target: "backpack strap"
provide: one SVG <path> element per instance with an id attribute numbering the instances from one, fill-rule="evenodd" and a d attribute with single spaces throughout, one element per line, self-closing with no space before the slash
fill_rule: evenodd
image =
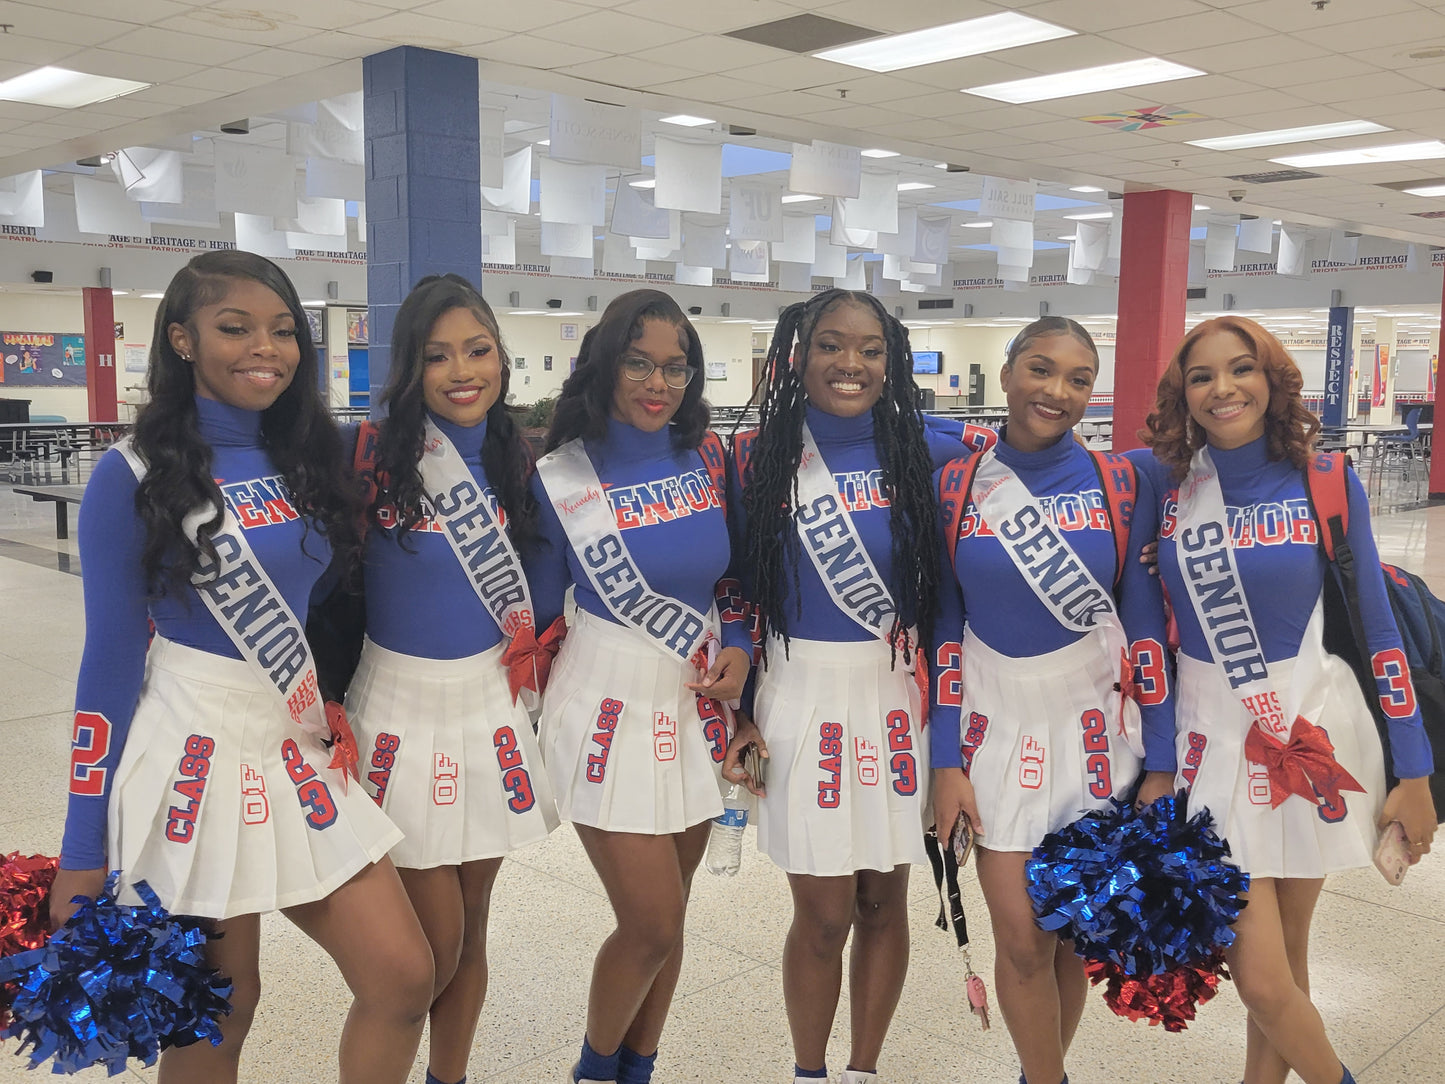
<path id="1" fill-rule="evenodd" d="M 362 529 L 364 535 L 368 522 L 368 514 L 375 504 L 379 493 L 379 483 L 376 469 L 379 446 L 379 427 L 370 420 L 364 420 L 359 424 L 353 458 L 353 468 L 360 487 L 360 493 L 363 500 Z"/>
<path id="2" fill-rule="evenodd" d="M 939 480 L 939 498 L 944 517 L 950 559 L 953 563 L 956 576 L 956 548 L 962 521 L 981 454 L 971 454 L 967 457 L 952 459 L 942 469 Z"/>
<path id="3" fill-rule="evenodd" d="M 1339 565 L 1338 552 L 1342 547 L 1348 553 L 1347 533 L 1349 524 L 1349 516 L 1346 463 L 1345 454 L 1338 452 L 1321 452 L 1314 456 L 1304 472 L 1306 494 L 1318 524 L 1320 541 L 1328 560 Z"/>
<path id="4" fill-rule="evenodd" d="M 759 432 L 756 428 L 739 432 L 734 432 L 732 436 L 732 448 L 733 460 L 739 479 L 744 481 L 751 459 L 751 453 Z"/>
<path id="5" fill-rule="evenodd" d="M 1126 566 L 1134 507 L 1137 494 L 1137 475 L 1133 462 L 1126 457 L 1115 453 L 1090 449 L 1090 455 L 1104 495 L 1116 549 L 1115 590 L 1119 586 Z"/>
<path id="6" fill-rule="evenodd" d="M 726 506 L 726 462 L 723 441 L 713 430 L 706 430 L 698 449 L 701 458 L 714 486 L 719 502 Z"/>

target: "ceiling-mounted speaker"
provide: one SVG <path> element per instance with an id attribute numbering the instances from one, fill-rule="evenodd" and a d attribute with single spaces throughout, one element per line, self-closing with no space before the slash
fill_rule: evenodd
<path id="1" fill-rule="evenodd" d="M 953 173 L 971 172 L 971 166 L 953 163 L 946 163 L 946 172 Z"/>
<path id="2" fill-rule="evenodd" d="M 326 295 L 328 299 L 339 299 L 339 282 L 336 280 L 329 280 L 326 285 Z"/>
<path id="3" fill-rule="evenodd" d="M 54 275 L 52 271 L 46 270 L 36 270 L 31 272 L 31 276 L 32 281 L 38 284 L 49 284 L 53 282 Z"/>
<path id="4" fill-rule="evenodd" d="M 223 133 L 230 134 L 240 134 L 242 135 L 250 133 L 251 123 L 248 118 L 243 118 L 224 123 L 219 126 L 219 130 Z"/>
<path id="5" fill-rule="evenodd" d="M 557 299 L 548 299 L 545 303 L 546 307 L 550 309 L 561 309 L 563 303 L 561 299 Z"/>
<path id="6" fill-rule="evenodd" d="M 974 307 L 972 303 L 965 303 L 963 307 L 963 316 L 968 317 L 972 317 L 974 313 Z"/>
<path id="7" fill-rule="evenodd" d="M 731 304 L 725 302 L 720 305 L 720 314 L 722 317 L 726 317 L 730 316 L 731 310 Z"/>
<path id="8" fill-rule="evenodd" d="M 112 283 L 112 269 L 108 267 L 100 267 L 98 270 L 98 285 L 102 288 L 110 288 Z"/>
<path id="9" fill-rule="evenodd" d="M 1039 317 L 1042 318 L 1049 316 L 1049 303 L 1046 301 L 1039 301 Z"/>
<path id="10" fill-rule="evenodd" d="M 1342 289 L 1332 289 L 1330 296 L 1330 307 L 1341 307 L 1344 303 L 1344 298 Z"/>
<path id="11" fill-rule="evenodd" d="M 1235 296 L 1231 293 L 1224 293 L 1221 297 L 1221 308 L 1226 311 L 1235 309 Z"/>
<path id="12" fill-rule="evenodd" d="M 694 316 L 700 316 L 703 310 L 701 306 L 690 306 L 687 310 L 688 314 Z"/>
<path id="13" fill-rule="evenodd" d="M 728 134 L 735 136 L 755 136 L 757 133 L 757 129 L 742 125 L 728 124 Z"/>
<path id="14" fill-rule="evenodd" d="M 511 291 L 508 296 L 508 301 L 509 305 L 516 307 L 520 306 L 520 295 L 519 291 Z"/>
<path id="15" fill-rule="evenodd" d="M 597 295 L 589 295 L 586 299 L 586 307 L 588 311 L 596 311 L 598 308 L 598 299 Z"/>
<path id="16" fill-rule="evenodd" d="M 893 311 L 896 318 L 901 319 L 905 314 L 905 307 L 901 306 L 895 306 Z"/>

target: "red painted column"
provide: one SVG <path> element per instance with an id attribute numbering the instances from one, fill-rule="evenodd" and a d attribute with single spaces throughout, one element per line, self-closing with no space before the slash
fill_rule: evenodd
<path id="1" fill-rule="evenodd" d="M 116 351 L 113 294 L 110 288 L 83 288 L 83 301 L 87 395 L 90 422 L 118 421 L 118 405 L 115 355 Z"/>
<path id="2" fill-rule="evenodd" d="M 1445 499 L 1445 455 L 1440 455 L 1440 449 L 1435 449 L 1432 435 L 1431 445 L 1432 451 L 1428 490 L 1430 499 Z M 1436 433 L 1445 417 L 1440 407 L 1445 404 L 1445 381 L 1439 378 L 1445 374 L 1437 372 L 1435 394 L 1433 398 Z M 1445 288 L 1442 288 L 1442 319 L 1441 354 L 1445 354 Z"/>
<path id="3" fill-rule="evenodd" d="M 1129 193 L 1123 199 L 1123 228 L 1118 285 L 1118 314 L 1114 372 L 1113 449 L 1124 450 L 1142 446 L 1136 435 L 1154 405 L 1157 382 L 1184 332 L 1193 195 L 1169 190 Z"/>

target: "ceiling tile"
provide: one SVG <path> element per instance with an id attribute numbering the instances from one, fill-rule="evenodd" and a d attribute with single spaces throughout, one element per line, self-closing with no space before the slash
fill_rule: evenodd
<path id="1" fill-rule="evenodd" d="M 1238 72 L 1253 80 L 1254 76 L 1252 69 L 1274 66 L 1289 62 L 1311 60 L 1328 56 L 1329 50 L 1284 35 L 1260 32 L 1256 38 L 1203 48 L 1191 47 L 1183 51 L 1170 50 L 1168 59 L 1207 71 L 1223 73 Z"/>
<path id="2" fill-rule="evenodd" d="M 701 35 L 646 49 L 639 49 L 628 54 L 638 59 L 689 68 L 696 74 L 709 73 L 732 74 L 734 70 L 754 64 L 767 63 L 777 58 L 778 51 L 765 46 L 719 35 Z"/>
<path id="3" fill-rule="evenodd" d="M 838 82 L 842 66 L 808 57 L 793 56 L 787 58 L 741 68 L 732 74 L 740 78 L 760 84 L 760 90 L 769 87 L 791 90 Z"/>
<path id="4" fill-rule="evenodd" d="M 1165 19 L 1174 19 L 1208 12 L 1209 8 L 1196 0 L 1111 0 L 1107 4 L 1095 0 L 1051 0 L 1030 7 L 1028 12 L 1030 16 L 1080 31 L 1101 32 L 1122 27 Z"/>
<path id="5" fill-rule="evenodd" d="M 1344 53 L 1395 45 L 1403 46 L 1445 39 L 1445 16 L 1419 8 L 1396 14 L 1377 13 L 1372 2 L 1370 18 L 1323 28 L 1299 30 L 1295 32 L 1300 39 Z"/>
<path id="6" fill-rule="evenodd" d="M 199 9 L 155 23 L 156 28 L 200 37 L 251 45 L 253 49 L 287 45 L 316 33 L 317 29 L 290 18 L 268 17 L 256 11 L 231 11 L 210 7 Z"/>
<path id="7" fill-rule="evenodd" d="M 617 11 L 651 21 L 711 33 L 723 33 L 792 16 L 798 13 L 796 6 L 771 0 L 750 0 L 742 6 L 709 0 L 633 0 L 615 6 Z M 774 55 L 780 55 L 780 50 L 773 50 Z"/>
<path id="8" fill-rule="evenodd" d="M 273 77 L 285 77 L 313 71 L 318 67 L 315 55 L 298 50 L 309 48 L 309 40 L 297 43 L 297 49 L 263 49 L 228 66 L 237 70 L 260 73 Z"/>
<path id="9" fill-rule="evenodd" d="M 1399 93 L 1412 93 L 1419 85 L 1392 72 L 1378 73 L 1291 86 L 1288 92 L 1294 96 L 1323 103 L 1350 103 L 1357 99 L 1374 98 Z"/>
<path id="10" fill-rule="evenodd" d="M 1120 27 L 1104 32 L 1108 38 L 1153 55 L 1166 55 L 1185 43 L 1192 47 L 1205 47 L 1260 39 L 1271 35 L 1257 24 L 1223 12 L 1214 11 L 1168 19 L 1130 27 Z"/>
<path id="11" fill-rule="evenodd" d="M 256 51 L 260 47 L 248 41 L 220 39 L 156 27 L 148 27 L 131 31 L 112 40 L 107 47 L 118 52 L 148 54 L 158 58 L 182 58 L 194 64 L 210 66 L 224 64 Z"/>
<path id="12" fill-rule="evenodd" d="M 559 70 L 578 78 L 591 79 L 611 85 L 633 88 L 651 87 L 657 84 L 677 81 L 691 74 L 687 68 L 639 60 L 635 58 L 623 56 L 590 61 L 568 66 Z"/>
<path id="13" fill-rule="evenodd" d="M 161 56 L 92 48 L 67 58 L 67 64 L 87 73 L 161 84 L 201 70 L 201 64 L 190 60 L 182 61 Z"/>
<path id="14" fill-rule="evenodd" d="M 892 34 L 918 30 L 993 14 L 998 10 L 996 5 L 975 0 L 949 0 L 948 5 L 940 5 L 937 0 L 890 0 L 886 3 L 879 3 L 874 0 L 845 0 L 826 6 L 826 17 Z"/>
<path id="15" fill-rule="evenodd" d="M 688 31 L 623 13 L 604 11 L 596 11 L 581 17 L 535 29 L 536 36 L 544 39 L 589 47 L 611 53 L 625 54 L 666 44 L 692 36 Z"/>
<path id="16" fill-rule="evenodd" d="M 502 63 L 545 70 L 550 70 L 601 59 L 609 55 L 601 50 L 546 40 L 526 34 L 519 34 L 482 47 L 476 51 L 478 55 Z"/>
<path id="17" fill-rule="evenodd" d="M 697 75 L 686 79 L 654 85 L 651 90 L 657 94 L 703 102 L 715 102 L 736 105 L 742 100 L 752 98 L 757 89 L 754 85 L 727 75 Z"/>
<path id="18" fill-rule="evenodd" d="M 402 12 L 350 25 L 346 28 L 350 33 L 394 45 L 414 45 L 446 51 L 459 51 L 467 47 L 495 42 L 507 36 L 505 31 L 487 29 L 462 23 L 417 15 L 411 12 Z"/>
<path id="19" fill-rule="evenodd" d="M 177 0 L 127 0 L 123 5 L 108 3 L 103 0 L 31 0 L 27 3 L 7 5 L 7 12 L 14 14 L 23 13 L 34 7 L 44 13 L 63 12 L 90 17 L 95 15 L 99 7 L 104 7 L 109 17 L 136 25 L 145 25 L 184 12 L 193 5 Z"/>
<path id="20" fill-rule="evenodd" d="M 568 0 L 529 0 L 525 3 L 478 3 L 474 0 L 434 0 L 415 9 L 415 15 L 510 32 L 522 32 L 582 17 L 593 13 L 594 9 Z"/>

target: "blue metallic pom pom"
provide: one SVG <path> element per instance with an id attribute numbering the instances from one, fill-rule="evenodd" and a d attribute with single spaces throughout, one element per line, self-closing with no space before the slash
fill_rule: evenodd
<path id="1" fill-rule="evenodd" d="M 1232 926 L 1245 902 L 1238 897 L 1248 888 L 1249 876 L 1227 860 L 1230 847 L 1212 831 L 1212 817 L 1206 809 L 1190 819 L 1184 796 L 1162 798 L 1139 812 L 1130 803 L 1114 801 L 1111 808 L 1092 812 L 1043 840 L 1027 863 L 1028 890 L 1039 926 L 1074 942 L 1075 951 L 1087 960 L 1114 965 L 1122 974 L 1141 979 L 1177 968 L 1202 964 L 1235 941 Z"/>
<path id="2" fill-rule="evenodd" d="M 134 886 L 143 906 L 117 905 L 118 874 L 112 873 L 100 897 L 84 901 L 68 922 L 44 946 L 0 960 L 0 983 L 15 981 L 19 988 L 11 1011 L 14 1018 L 2 1037 L 22 1040 L 16 1054 L 28 1054 L 32 1068 L 51 1058 L 56 1072 L 72 1073 L 102 1063 L 112 1077 L 124 1071 L 129 1057 L 153 1066 L 161 1050 L 205 1040 L 220 1045 L 219 1017 L 230 1012 L 231 983 L 206 964 L 204 950 L 209 934 L 209 920 L 168 914 L 145 881 Z"/>

